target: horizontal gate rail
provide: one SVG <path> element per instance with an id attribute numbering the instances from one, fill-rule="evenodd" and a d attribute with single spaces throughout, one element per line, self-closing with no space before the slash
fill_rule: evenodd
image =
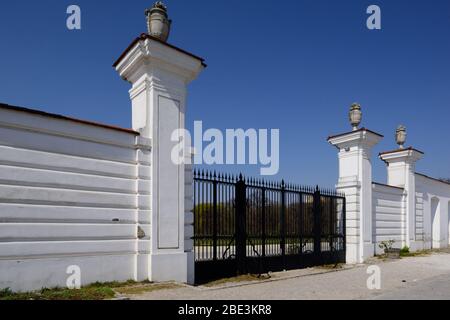
<path id="1" fill-rule="evenodd" d="M 202 171 L 194 171 L 194 246 L 196 282 L 247 273 L 260 273 L 306 267 L 323 264 L 345 262 L 345 196 L 333 190 L 300 186 L 291 184 L 271 182 L 260 179 L 246 179 L 242 176 L 226 175 Z"/>

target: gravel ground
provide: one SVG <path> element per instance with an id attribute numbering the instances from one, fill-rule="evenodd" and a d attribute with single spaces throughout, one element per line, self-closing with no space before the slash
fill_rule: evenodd
<path id="1" fill-rule="evenodd" d="M 272 278 L 264 281 L 232 283 L 227 283 L 211 287 L 201 286 L 197 287 L 185 286 L 175 289 L 163 290 L 129 296 L 131 299 L 142 300 L 255 300 L 263 299 L 274 300 L 345 299 L 450 299 L 450 253 L 433 253 L 432 255 L 417 257 L 411 257 L 393 261 L 384 261 L 377 259 L 373 259 L 366 264 L 353 266 L 346 266 L 338 271 L 322 268 L 314 268 L 277 273 L 272 274 Z M 374 264 L 379 266 L 381 271 L 381 290 L 368 290 L 367 285 L 367 268 Z"/>

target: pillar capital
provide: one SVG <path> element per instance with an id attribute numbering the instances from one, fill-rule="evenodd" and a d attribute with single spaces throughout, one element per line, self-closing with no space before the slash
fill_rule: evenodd
<path id="1" fill-rule="evenodd" d="M 384 161 L 385 163 L 389 164 L 393 163 L 397 163 L 414 164 L 424 156 L 424 152 L 418 150 L 411 147 L 404 149 L 399 149 L 390 151 L 382 152 L 379 155 L 380 159 Z"/>
<path id="2" fill-rule="evenodd" d="M 123 79 L 133 84 L 150 71 L 161 70 L 177 75 L 186 85 L 195 79 L 206 66 L 204 59 L 177 47 L 176 47 L 148 34 L 142 34 L 136 38 L 113 65 L 116 70 Z"/>
<path id="3" fill-rule="evenodd" d="M 349 149 L 357 147 L 360 148 L 370 148 L 377 144 L 384 136 L 375 132 L 365 128 L 361 128 L 353 131 L 340 134 L 328 137 L 328 142 L 333 145 L 337 147 L 340 151 Z"/>
<path id="4" fill-rule="evenodd" d="M 338 154 L 339 160 L 339 184 L 353 180 L 360 183 L 367 178 L 371 180 L 371 170 L 370 166 L 371 150 L 383 137 L 382 135 L 365 128 L 361 128 L 353 131 L 328 137 L 328 142 L 339 150 Z M 363 166 L 363 161 L 368 163 Z"/>
<path id="5" fill-rule="evenodd" d="M 403 187 L 408 184 L 408 179 L 413 179 L 414 174 L 415 170 L 415 163 L 423 157 L 424 153 L 416 149 L 409 147 L 409 148 L 383 152 L 379 154 L 379 158 L 384 161 L 387 165 L 387 183 L 392 186 Z"/>

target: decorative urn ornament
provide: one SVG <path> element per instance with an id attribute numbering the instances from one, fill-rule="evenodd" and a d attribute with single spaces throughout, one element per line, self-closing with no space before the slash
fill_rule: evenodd
<path id="1" fill-rule="evenodd" d="M 405 126 L 401 125 L 397 128 L 396 133 L 396 143 L 399 145 L 400 149 L 403 149 L 405 144 L 407 135 L 406 128 Z"/>
<path id="2" fill-rule="evenodd" d="M 170 33 L 170 29 L 172 21 L 168 18 L 167 7 L 160 1 L 158 1 L 150 8 L 145 11 L 145 13 L 147 20 L 148 34 L 161 40 L 165 42 L 167 41 Z"/>
<path id="3" fill-rule="evenodd" d="M 350 122 L 353 128 L 353 131 L 357 130 L 360 123 L 361 123 L 362 117 L 361 106 L 357 103 L 355 103 L 351 105 L 349 115 Z"/>

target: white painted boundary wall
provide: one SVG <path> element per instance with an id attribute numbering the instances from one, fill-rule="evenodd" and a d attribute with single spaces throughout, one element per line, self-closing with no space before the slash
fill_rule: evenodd
<path id="1" fill-rule="evenodd" d="M 138 249 L 137 232 L 138 223 L 148 236 L 150 232 L 149 198 L 150 190 L 142 182 L 150 179 L 149 173 L 150 163 L 138 163 L 138 152 L 146 152 L 138 134 L 70 121 L 13 109 L 0 108 L 0 288 L 9 287 L 13 290 L 30 290 L 44 287 L 65 286 L 67 277 L 66 270 L 69 265 L 77 265 L 81 268 L 83 284 L 99 281 L 105 281 L 137 279 L 137 253 L 149 254 L 145 241 L 141 241 Z"/>
<path id="2" fill-rule="evenodd" d="M 436 248 L 443 248 L 448 247 L 450 240 L 449 234 L 450 232 L 450 184 L 417 173 L 415 174 L 416 184 L 416 225 L 415 229 L 416 233 L 416 240 L 423 242 L 423 249 Z"/>
<path id="3" fill-rule="evenodd" d="M 346 194 L 347 206 L 347 263 L 360 263 L 376 254 L 383 253 L 379 246 L 382 241 L 395 240 L 394 247 L 399 248 L 406 246 L 412 251 L 434 248 L 444 248 L 450 245 L 450 184 L 415 172 L 415 163 L 420 160 L 424 153 L 411 147 L 380 153 L 379 157 L 387 164 L 387 184 L 372 183 L 372 169 L 371 149 L 384 136 L 364 128 L 329 137 L 327 141 L 338 149 L 339 169 L 339 177 L 337 189 Z M 373 188 L 366 188 L 369 184 Z"/>
<path id="4" fill-rule="evenodd" d="M 402 247 L 405 243 L 406 234 L 405 229 L 406 222 L 404 189 L 375 183 L 373 185 L 373 202 L 373 242 L 376 246 L 374 251 L 378 254 L 382 254 L 382 251 L 377 244 L 383 241 L 395 240 L 394 247 Z"/>
<path id="5" fill-rule="evenodd" d="M 10 288 L 16 292 L 66 285 L 66 269 L 72 265 L 80 266 L 82 285 L 95 282 L 136 280 L 194 282 L 192 165 L 174 164 L 171 152 L 183 142 L 181 136 L 173 137 L 172 133 L 185 128 L 187 87 L 206 66 L 203 59 L 146 34 L 142 34 L 132 42 L 113 66 L 122 78 L 131 84 L 132 126 L 134 131 L 112 127 L 16 107 L 0 105 L 0 288 Z M 190 152 L 183 157 L 193 157 Z"/>

